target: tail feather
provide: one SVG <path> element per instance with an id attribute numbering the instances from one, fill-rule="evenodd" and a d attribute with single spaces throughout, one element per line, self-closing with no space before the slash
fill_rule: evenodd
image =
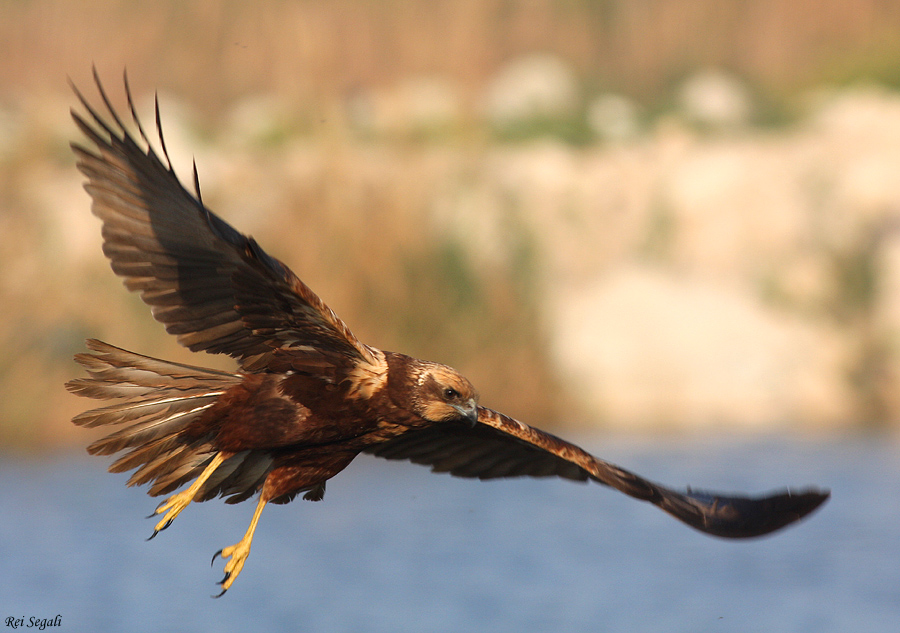
<path id="1" fill-rule="evenodd" d="M 148 422 L 158 420 L 179 413 L 190 413 L 197 409 L 206 408 L 215 397 L 221 394 L 225 390 L 208 391 L 192 396 L 179 395 L 172 398 L 163 398 L 158 395 L 147 398 L 130 398 L 127 402 L 110 405 L 80 414 L 72 419 L 76 425 L 90 427 L 119 424 L 126 421 L 139 421 Z M 99 394 L 87 397 L 103 398 L 111 396 Z M 124 398 L 129 396 L 120 394 L 114 397 Z M 82 391 L 77 395 L 87 396 Z"/>
<path id="2" fill-rule="evenodd" d="M 258 451 L 250 451 L 232 456 L 236 463 L 233 471 L 220 481 L 210 479 L 199 493 L 200 500 L 206 500 L 220 495 L 229 497 L 226 503 L 237 503 L 248 498 L 261 487 L 273 464 L 273 456 L 269 453 Z"/>
<path id="3" fill-rule="evenodd" d="M 214 497 L 221 489 L 223 483 L 237 471 L 243 467 L 247 458 L 251 451 L 243 451 L 233 455 L 224 461 L 208 479 L 203 488 L 198 492 L 197 499 L 207 500 L 203 497 L 205 492 L 214 491 L 210 498 Z"/>
<path id="4" fill-rule="evenodd" d="M 152 468 L 143 467 L 142 479 L 141 483 L 153 482 L 148 492 L 152 497 L 172 492 L 186 483 L 197 478 L 212 459 L 214 453 L 184 450 L 180 455 L 172 455 L 168 459 L 162 460 Z M 140 470 L 135 473 L 136 477 L 141 471 Z"/>
<path id="5" fill-rule="evenodd" d="M 97 399 L 114 399 L 118 401 L 83 413 L 72 419 L 75 424 L 87 427 L 107 426 L 118 427 L 115 431 L 90 445 L 88 451 L 92 454 L 106 455 L 129 450 L 109 467 L 111 472 L 122 472 L 137 469 L 129 480 L 128 485 L 151 484 L 150 495 L 166 494 L 197 477 L 216 452 L 208 440 L 185 437 L 183 431 L 230 388 L 241 382 L 241 375 L 160 360 L 127 351 L 96 340 L 86 342 L 91 352 L 76 355 L 76 360 L 87 370 L 89 377 L 72 380 L 65 385 L 71 393 Z M 217 479 L 216 493 L 225 493 L 220 483 L 249 466 L 244 455 Z"/>
<path id="6" fill-rule="evenodd" d="M 222 394 L 242 380 L 241 375 L 160 360 L 133 353 L 96 340 L 89 340 L 87 344 L 92 353 L 77 354 L 76 359 L 87 371 L 90 377 L 71 380 L 66 386 L 72 393 L 97 399 L 117 401 L 83 413 L 72 419 L 75 424 L 87 427 L 110 426 L 118 429 L 87 447 L 91 454 L 105 455 L 127 451 L 109 466 L 110 472 L 134 471 L 127 483 L 131 486 L 149 484 L 148 493 L 153 496 L 167 494 L 198 477 L 209 464 L 217 451 L 209 440 L 185 437 L 184 430 L 216 402 Z M 250 497 L 260 488 L 273 464 L 273 455 L 260 451 L 243 451 L 227 458 L 212 474 L 198 492 L 196 499 L 201 501 L 225 495 L 231 504 Z"/>
<path id="7" fill-rule="evenodd" d="M 273 464 L 273 459 L 270 454 L 258 451 L 244 451 L 227 458 L 208 479 L 195 497 L 195 501 L 204 501 L 220 496 L 228 497 L 227 503 L 236 503 L 250 497 L 261 487 Z M 153 480 L 149 493 L 153 496 L 170 493 L 198 476 L 204 470 L 211 460 L 211 454 L 206 450 L 197 453 L 172 455 L 170 462 L 162 461 L 144 467 L 144 472 L 136 472 L 134 478 L 140 474 L 140 483 Z"/>
<path id="8" fill-rule="evenodd" d="M 129 471 L 139 467 L 144 464 L 156 459 L 165 453 L 170 453 L 183 443 L 176 435 L 172 437 L 166 437 L 136 448 L 123 455 L 110 465 L 109 472 L 114 473 L 120 473 Z"/>
<path id="9" fill-rule="evenodd" d="M 173 407 L 165 406 L 158 414 L 148 418 L 141 418 L 129 426 L 107 436 L 91 444 L 88 448 L 89 454 L 108 455 L 113 454 L 127 448 L 143 446 L 150 442 L 170 436 L 184 429 L 204 411 L 213 405 L 218 392 L 207 404 L 184 411 L 172 411 Z M 120 413 L 118 417 L 128 418 Z M 119 423 L 123 420 L 114 423 Z"/>

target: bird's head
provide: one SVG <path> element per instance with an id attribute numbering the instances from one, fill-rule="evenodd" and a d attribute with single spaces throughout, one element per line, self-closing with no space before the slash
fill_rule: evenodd
<path id="1" fill-rule="evenodd" d="M 412 374 L 412 402 L 414 412 L 426 420 L 432 422 L 446 422 L 456 420 L 466 420 L 474 425 L 477 421 L 478 411 L 478 395 L 471 382 L 454 369 L 439 363 L 420 362 Z"/>

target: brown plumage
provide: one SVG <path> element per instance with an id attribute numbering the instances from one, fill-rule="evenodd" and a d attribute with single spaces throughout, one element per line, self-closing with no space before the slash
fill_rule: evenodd
<path id="1" fill-rule="evenodd" d="M 361 452 L 428 465 L 435 471 L 482 479 L 522 476 L 593 480 L 651 503 L 698 530 L 723 537 L 748 537 L 769 533 L 801 518 L 823 503 L 829 493 L 813 489 L 754 498 L 693 491 L 676 492 L 596 458 L 570 443 L 479 405 L 473 384 L 450 367 L 372 348 L 360 342 L 347 327 L 287 266 L 264 252 L 252 238 L 242 235 L 202 204 L 194 168 L 195 196 L 181 186 L 168 160 L 156 107 L 156 121 L 163 157 L 154 152 L 136 115 L 126 80 L 128 103 L 141 144 L 128 130 L 110 104 L 95 73 L 95 80 L 111 121 L 106 120 L 73 88 L 89 116 L 71 114 L 92 147 L 72 144 L 97 216 L 102 220 L 103 251 L 128 288 L 139 292 L 156 318 L 190 350 L 228 354 L 238 362 L 239 372 L 222 372 L 145 357 L 95 340 L 88 341 L 89 352 L 75 357 L 90 375 L 66 384 L 73 393 L 114 403 L 79 415 L 72 421 L 81 426 L 115 425 L 120 429 L 90 446 L 88 452 L 104 455 L 125 452 L 109 469 L 115 472 L 135 470 L 128 484 L 148 484 L 150 495 L 168 494 L 189 483 L 189 488 L 168 498 L 155 512 L 162 516 L 153 534 L 167 527 L 187 504 L 223 495 L 230 504 L 260 495 L 253 521 L 241 542 L 218 553 L 229 559 L 221 585 L 224 594 L 241 571 L 262 508 L 267 502 L 285 503 L 300 493 L 312 501 L 323 498 L 326 481 L 342 470 Z"/>

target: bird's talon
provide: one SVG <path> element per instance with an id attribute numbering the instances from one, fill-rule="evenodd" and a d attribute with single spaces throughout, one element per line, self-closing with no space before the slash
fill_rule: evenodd
<path id="1" fill-rule="evenodd" d="M 152 513 L 145 518 L 149 519 L 154 518 L 160 514 L 166 507 L 169 503 L 170 499 L 166 499 L 157 504 L 157 505 Z"/>
<path id="2" fill-rule="evenodd" d="M 215 562 L 216 558 L 217 558 L 222 555 L 223 549 L 219 549 L 213 556 L 211 562 L 211 567 Z"/>
<path id="3" fill-rule="evenodd" d="M 155 528 L 152 535 L 146 539 L 147 541 L 151 540 L 156 537 L 158 533 L 168 528 L 173 523 L 173 518 L 168 520 L 161 524 L 158 524 Z"/>

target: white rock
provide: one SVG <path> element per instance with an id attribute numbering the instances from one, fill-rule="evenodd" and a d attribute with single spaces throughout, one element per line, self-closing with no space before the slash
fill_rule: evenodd
<path id="1" fill-rule="evenodd" d="M 736 78 L 722 71 L 710 69 L 699 73 L 689 78 L 680 89 L 679 100 L 686 115 L 691 119 L 701 123 L 717 127 L 729 127 L 743 124 L 747 122 L 752 112 L 751 99 L 744 85 Z"/>
<path id="2" fill-rule="evenodd" d="M 409 77 L 393 86 L 376 90 L 360 90 L 353 93 L 346 103 L 346 112 L 351 125 L 359 131 L 382 133 L 404 133 L 437 130 L 457 125 L 462 117 L 462 103 L 457 89 L 450 81 L 436 76 L 425 75 Z"/>
<path id="3" fill-rule="evenodd" d="M 637 105 L 631 100 L 621 95 L 615 94 L 605 94 L 596 98 L 589 104 L 587 112 L 587 121 L 591 130 L 599 137 L 608 140 L 622 140 L 631 138 L 637 135 L 640 130 Z"/>
<path id="4" fill-rule="evenodd" d="M 698 280 L 677 277 L 645 266 L 624 267 L 586 287 L 574 288 L 559 294 L 551 327 L 551 346 L 555 361 L 570 390 L 569 395 L 581 405 L 587 418 L 630 429 L 655 428 L 676 425 L 698 428 L 726 426 L 759 430 L 774 429 L 786 423 L 842 422 L 852 402 L 841 370 L 844 353 L 836 333 L 767 309 L 734 287 L 720 287 Z"/>
<path id="5" fill-rule="evenodd" d="M 227 114 L 222 137 L 226 144 L 241 147 L 247 146 L 264 145 L 275 137 L 285 134 L 290 124 L 289 107 L 272 95 L 256 94 L 245 98 L 235 103 Z"/>
<path id="6" fill-rule="evenodd" d="M 835 92 L 820 92 L 809 99 L 813 104 L 812 112 L 809 119 L 809 127 L 818 132 L 851 140 L 864 138 L 868 140 L 889 139 L 894 142 L 900 141 L 900 97 L 895 93 L 876 86 L 860 86 Z"/>
<path id="7" fill-rule="evenodd" d="M 484 110 L 487 120 L 495 125 L 503 127 L 531 119 L 545 117 L 562 117 L 570 115 L 576 109 L 580 97 L 577 78 L 574 71 L 567 63 L 555 56 L 546 54 L 530 54 L 514 60 L 499 72 L 487 88 L 484 100 Z"/>

